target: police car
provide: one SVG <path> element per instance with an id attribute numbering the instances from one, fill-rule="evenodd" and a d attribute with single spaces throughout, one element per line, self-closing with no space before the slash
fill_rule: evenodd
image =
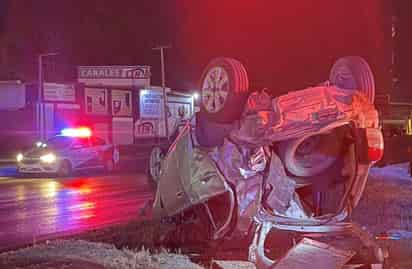
<path id="1" fill-rule="evenodd" d="M 119 160 L 119 154 L 117 149 L 112 145 L 107 143 L 102 139 L 92 135 L 91 129 L 82 127 L 84 128 L 71 128 L 63 129 L 60 135 L 55 136 L 44 142 L 37 142 L 36 146 L 26 152 L 17 155 L 18 172 L 22 174 L 37 173 L 56 174 L 60 176 L 69 176 L 73 171 L 87 169 L 104 168 L 107 172 L 111 172 Z"/>

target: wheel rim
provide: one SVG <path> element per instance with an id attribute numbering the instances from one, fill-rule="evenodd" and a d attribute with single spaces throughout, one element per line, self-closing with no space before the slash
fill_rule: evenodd
<path id="1" fill-rule="evenodd" d="M 216 113 L 222 110 L 226 102 L 229 92 L 230 88 L 229 82 L 229 78 L 228 74 L 224 68 L 219 66 L 217 66 L 210 69 L 207 73 L 203 81 L 202 86 L 202 102 L 204 107 L 208 112 L 212 113 Z"/>
<path id="2" fill-rule="evenodd" d="M 296 151 L 296 154 L 301 156 L 309 154 L 313 152 L 319 144 L 320 140 L 319 134 L 314 136 L 310 137 L 302 142 L 298 147 Z"/>
<path id="3" fill-rule="evenodd" d="M 346 66 L 342 65 L 337 71 L 335 74 L 334 81 L 334 82 L 339 88 L 346 89 L 351 89 L 353 90 L 357 88 L 357 84 L 355 79 L 350 69 Z"/>
<path id="4" fill-rule="evenodd" d="M 151 153 L 150 160 L 150 173 L 152 178 L 156 181 L 158 181 L 160 176 L 161 165 L 162 153 L 160 148 L 154 148 Z"/>
<path id="5" fill-rule="evenodd" d="M 306 138 L 299 143 L 295 150 L 290 150 L 293 160 L 293 165 L 286 165 L 289 171 L 296 176 L 305 177 L 311 177 L 325 171 L 337 160 L 339 153 L 341 149 L 341 145 L 342 131 L 338 130 L 334 130 L 333 132 L 315 135 Z"/>

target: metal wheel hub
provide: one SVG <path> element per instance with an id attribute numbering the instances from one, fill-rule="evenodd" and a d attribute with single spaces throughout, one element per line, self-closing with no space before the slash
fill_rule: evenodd
<path id="1" fill-rule="evenodd" d="M 355 89 L 357 88 L 356 81 L 354 77 L 354 76 L 349 68 L 345 66 L 341 66 L 338 73 L 336 74 L 335 83 L 339 88 L 346 89 Z"/>
<path id="2" fill-rule="evenodd" d="M 222 110 L 225 104 L 230 90 L 229 83 L 229 77 L 226 71 L 223 67 L 217 66 L 210 69 L 206 75 L 202 85 L 202 101 L 205 108 L 208 112 L 212 113 L 216 113 Z"/>

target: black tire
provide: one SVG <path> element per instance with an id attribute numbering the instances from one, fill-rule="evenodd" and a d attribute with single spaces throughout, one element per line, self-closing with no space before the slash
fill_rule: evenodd
<path id="1" fill-rule="evenodd" d="M 200 113 L 208 120 L 216 122 L 225 123 L 232 122 L 240 117 L 241 114 L 248 96 L 249 83 L 247 73 L 245 67 L 238 61 L 234 59 L 221 57 L 213 59 L 205 68 L 200 80 L 201 100 Z M 218 86 L 217 84 L 218 81 L 226 81 Z M 226 97 L 222 96 L 226 94 Z"/>
<path id="2" fill-rule="evenodd" d="M 369 65 L 366 60 L 361 57 L 357 56 L 346 56 L 338 59 L 334 64 L 331 69 L 329 79 L 330 83 L 340 88 L 345 89 L 358 90 L 365 94 L 368 98 L 371 103 L 373 103 L 375 98 L 375 85 L 374 76 Z"/>
<path id="3" fill-rule="evenodd" d="M 60 165 L 58 172 L 58 176 L 61 177 L 69 177 L 72 173 L 72 166 L 69 160 L 63 160 Z"/>
<path id="4" fill-rule="evenodd" d="M 335 129 L 329 133 L 294 139 L 280 142 L 278 146 L 279 152 L 279 156 L 282 160 L 287 170 L 293 175 L 301 177 L 307 177 L 314 176 L 324 171 L 332 165 L 339 158 L 342 147 L 341 141 L 343 140 L 343 132 L 339 129 Z"/>
<path id="5" fill-rule="evenodd" d="M 149 162 L 148 173 L 150 183 L 154 186 L 158 186 L 157 185 L 160 179 L 161 163 L 162 158 L 163 160 L 164 155 L 164 151 L 161 147 L 156 146 L 151 149 L 151 150 L 149 158 Z"/>

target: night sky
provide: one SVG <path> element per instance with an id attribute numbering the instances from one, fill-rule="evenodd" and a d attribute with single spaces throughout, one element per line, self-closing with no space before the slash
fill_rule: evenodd
<path id="1" fill-rule="evenodd" d="M 212 57 L 227 56 L 238 58 L 246 65 L 254 89 L 268 87 L 275 94 L 316 84 L 327 79 L 329 69 L 335 59 L 345 55 L 359 55 L 365 57 L 372 66 L 378 83 L 378 92 L 391 86 L 389 70 L 391 58 L 390 21 L 392 6 L 388 0 L 355 0 L 335 1 L 325 0 L 303 1 L 281 1 L 259 0 L 255 1 L 215 0 L 202 1 L 184 0 L 123 0 L 111 1 L 89 0 L 57 1 L 53 0 L 16 0 L 10 1 L 0 0 L 0 29 L 2 33 L 0 44 L 7 47 L 7 71 L 17 77 L 27 80 L 35 79 L 36 69 L 35 55 L 40 52 L 57 51 L 61 54 L 53 59 L 48 59 L 49 79 L 68 81 L 75 79 L 75 65 L 147 64 L 153 66 L 153 84 L 160 84 L 160 54 L 150 48 L 162 44 L 171 45 L 166 58 L 167 84 L 173 88 L 196 89 L 202 69 Z"/>

